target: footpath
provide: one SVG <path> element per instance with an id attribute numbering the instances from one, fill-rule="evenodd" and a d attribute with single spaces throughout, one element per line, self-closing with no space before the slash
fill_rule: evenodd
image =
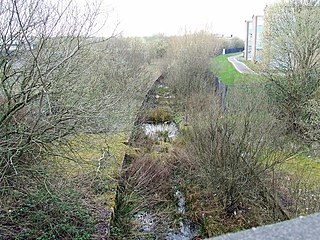
<path id="1" fill-rule="evenodd" d="M 256 73 L 243 63 L 238 60 L 237 58 L 243 55 L 241 54 L 237 55 L 229 57 L 228 56 L 228 60 L 234 67 L 238 72 L 246 74 L 256 74 Z"/>

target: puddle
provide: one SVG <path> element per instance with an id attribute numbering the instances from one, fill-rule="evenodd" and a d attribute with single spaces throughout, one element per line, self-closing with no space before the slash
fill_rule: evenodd
<path id="1" fill-rule="evenodd" d="M 158 140 L 162 140 L 167 138 L 169 141 L 174 140 L 178 133 L 178 128 L 176 124 L 172 122 L 173 123 L 150 124 L 152 123 L 143 124 L 142 127 L 146 136 L 150 137 L 151 139 Z"/>

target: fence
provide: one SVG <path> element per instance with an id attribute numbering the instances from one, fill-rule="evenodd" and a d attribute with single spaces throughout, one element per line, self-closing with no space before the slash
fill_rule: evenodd
<path id="1" fill-rule="evenodd" d="M 223 53 L 223 55 L 226 54 L 240 52 L 244 51 L 244 48 L 226 48 L 228 49 L 223 49 L 222 55 Z"/>

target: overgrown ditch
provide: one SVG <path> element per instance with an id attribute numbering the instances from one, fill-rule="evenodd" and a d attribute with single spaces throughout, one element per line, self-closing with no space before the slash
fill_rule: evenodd
<path id="1" fill-rule="evenodd" d="M 134 154 L 126 155 L 123 167 L 123 173 L 119 183 L 113 222 L 111 229 L 111 239 L 166 239 L 170 240 L 191 239 L 197 236 L 197 231 L 199 227 L 187 217 L 186 213 L 187 203 L 184 189 L 182 185 L 177 164 L 174 158 L 174 149 L 173 144 L 179 141 L 181 129 L 183 129 L 184 122 L 183 117 L 178 115 L 176 111 L 176 104 L 175 97 L 165 83 L 165 79 L 160 77 L 149 92 L 146 97 L 136 121 L 134 130 L 131 137 L 130 144 L 134 150 Z"/>

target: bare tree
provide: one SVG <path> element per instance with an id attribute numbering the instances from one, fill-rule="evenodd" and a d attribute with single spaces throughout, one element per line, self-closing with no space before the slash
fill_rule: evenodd
<path id="1" fill-rule="evenodd" d="M 99 15 L 99 4 L 88 4 L 82 9 L 72 1 L 51 1 L 29 0 L 25 1 L 11 0 L 2 0 L 0 14 L 0 54 L 0 103 L 0 142 L 1 146 L 0 169 L 0 184 L 2 185 L 8 175 L 17 174 L 17 166 L 31 155 L 35 157 L 39 152 L 39 147 L 75 132 L 84 119 L 95 118 L 81 100 L 88 97 L 90 93 L 91 82 L 79 81 L 79 74 L 90 67 L 90 62 L 82 63 L 83 58 L 91 51 L 90 47 L 93 43 L 103 40 L 92 37 L 93 31 L 97 29 L 96 20 Z M 95 105 L 99 110 L 99 104 Z"/>
<path id="2" fill-rule="evenodd" d="M 320 49 L 320 44 L 319 40 L 320 34 L 320 25 L 319 16 L 320 12 L 319 1 L 289 0 L 267 7 L 265 21 L 265 29 L 264 58 L 268 63 L 271 68 L 266 75 L 269 80 L 268 90 L 270 97 L 270 101 L 276 106 L 275 111 L 277 116 L 285 122 L 289 133 L 296 133 L 302 135 L 310 130 L 304 123 L 308 122 L 310 118 L 315 119 L 314 112 L 306 110 L 311 106 L 313 101 L 320 101 L 316 94 L 320 85 L 319 71 Z"/>

